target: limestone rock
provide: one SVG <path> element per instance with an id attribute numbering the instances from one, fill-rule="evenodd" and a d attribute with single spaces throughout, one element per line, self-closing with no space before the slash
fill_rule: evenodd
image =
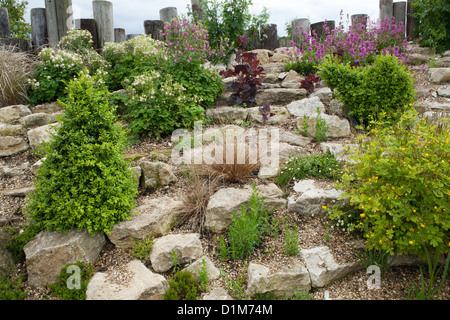
<path id="1" fill-rule="evenodd" d="M 278 83 L 278 78 L 277 74 L 271 73 L 266 75 L 265 76 L 262 81 L 263 81 L 264 84 L 274 84 Z"/>
<path id="2" fill-rule="evenodd" d="M 267 89 L 261 92 L 256 95 L 256 101 L 257 105 L 263 105 L 267 104 L 272 105 L 284 105 L 288 104 L 293 101 L 302 99 L 307 97 L 307 91 L 304 89 L 289 89 L 283 88 L 281 89 Z"/>
<path id="3" fill-rule="evenodd" d="M 301 85 L 301 83 L 305 78 L 297 73 L 296 71 L 292 70 L 290 70 L 287 74 L 282 83 L 281 84 L 282 87 L 284 88 L 299 89 Z"/>
<path id="4" fill-rule="evenodd" d="M 98 233 L 94 236 L 90 236 L 86 230 L 81 232 L 76 230 L 72 230 L 67 233 L 43 231 L 36 235 L 35 239 L 27 243 L 23 249 L 25 253 L 28 276 L 28 284 L 35 287 L 41 287 L 56 282 L 62 268 L 68 264 L 80 261 L 87 263 L 91 263 L 95 261 L 106 242 L 104 234 Z"/>
<path id="5" fill-rule="evenodd" d="M 311 288 L 311 283 L 310 276 L 307 269 L 297 262 L 293 267 L 287 267 L 281 271 L 271 273 L 268 267 L 251 262 L 248 269 L 248 281 L 247 294 L 253 298 L 256 294 L 261 294 L 271 292 L 279 299 L 291 297 L 297 289 L 301 292 L 307 291 L 308 293 Z"/>
<path id="6" fill-rule="evenodd" d="M 256 49 L 249 52 L 256 53 L 257 53 L 257 58 L 263 66 L 269 63 L 270 61 L 270 56 L 274 55 L 273 51 L 265 49 Z"/>
<path id="7" fill-rule="evenodd" d="M 130 171 L 132 171 L 132 176 L 138 186 L 139 186 L 141 178 L 142 172 L 142 168 L 139 166 L 134 167 L 130 168 Z"/>
<path id="8" fill-rule="evenodd" d="M 4 196 L 17 197 L 23 197 L 23 198 L 30 194 L 32 192 L 36 190 L 37 189 L 33 186 L 31 187 L 21 188 L 17 189 L 7 190 L 2 190 L 0 193 L 0 194 Z"/>
<path id="9" fill-rule="evenodd" d="M 337 280 L 362 268 L 361 262 L 352 263 L 348 263 L 341 265 L 336 262 L 329 248 L 327 247 L 318 247 L 310 249 L 305 249 L 301 250 L 301 256 L 305 263 L 310 275 L 312 287 L 317 288 L 324 287 Z"/>
<path id="10" fill-rule="evenodd" d="M 324 120 L 328 127 L 327 137 L 332 138 L 345 138 L 351 136 L 351 130 L 349 121 L 345 119 L 341 119 L 338 117 L 325 114 L 321 114 L 321 118 Z M 308 124 L 309 126 L 308 130 L 309 136 L 316 136 L 316 118 L 308 118 Z M 303 124 L 304 118 L 298 118 L 297 122 L 297 126 L 300 131 L 304 130 L 303 129 Z"/>
<path id="11" fill-rule="evenodd" d="M 233 300 L 233 299 L 228 293 L 225 289 L 221 288 L 215 288 L 211 290 L 211 291 L 204 295 L 203 300 Z"/>
<path id="12" fill-rule="evenodd" d="M 242 205 L 247 206 L 253 191 L 251 187 L 247 186 L 242 189 L 238 188 L 224 188 L 216 192 L 210 199 L 206 211 L 206 215 L 205 228 L 213 232 L 220 232 L 227 228 L 232 222 L 233 213 L 235 212 L 238 217 L 241 213 Z M 272 183 L 273 184 L 257 186 L 259 196 L 263 197 L 266 210 L 270 213 L 272 213 L 286 206 L 286 201 L 282 196 L 282 191 L 276 185 Z"/>
<path id="13" fill-rule="evenodd" d="M 0 123 L 0 136 L 15 136 L 24 134 L 26 132 L 23 126 L 19 124 L 19 125 L 8 124 Z"/>
<path id="14" fill-rule="evenodd" d="M 344 117 L 345 113 L 344 106 L 344 104 L 338 100 L 334 99 L 335 100 L 331 100 L 328 106 L 329 112 L 331 115 L 335 115 L 340 117 Z"/>
<path id="15" fill-rule="evenodd" d="M 168 185 L 178 181 L 177 177 L 173 174 L 171 166 L 165 163 L 159 162 L 147 162 L 147 161 L 140 164 L 142 171 L 142 187 L 147 188 L 156 188 L 162 186 Z"/>
<path id="16" fill-rule="evenodd" d="M 29 162 L 26 162 L 16 167 L 12 168 L 5 166 L 1 166 L 0 164 L 0 176 L 7 177 L 11 177 L 20 176 L 25 174 L 25 170 L 29 168 L 30 166 Z"/>
<path id="17" fill-rule="evenodd" d="M 443 87 L 439 88 L 437 92 L 439 96 L 447 98 L 450 98 L 450 86 L 445 86 L 447 87 Z"/>
<path id="18" fill-rule="evenodd" d="M 270 113 L 274 115 L 268 117 L 268 119 L 265 123 L 268 125 L 281 123 L 289 119 L 290 115 L 287 109 L 284 107 L 271 106 Z M 255 107 L 253 108 L 249 108 L 248 110 L 249 120 L 258 122 L 259 123 L 263 123 L 263 117 L 259 109 L 259 107 Z"/>
<path id="19" fill-rule="evenodd" d="M 264 69 L 263 73 L 280 73 L 284 71 L 284 63 L 269 63 L 265 65 L 264 64 Z"/>
<path id="20" fill-rule="evenodd" d="M 23 105 L 13 105 L 15 106 L 10 106 L 1 108 L 0 111 L 0 123 L 11 123 L 18 120 L 23 117 L 31 114 L 31 112 L 29 108 Z"/>
<path id="21" fill-rule="evenodd" d="M 327 206 L 336 202 L 343 192 L 335 189 L 326 189 L 316 186 L 315 180 L 306 179 L 295 183 L 294 190 L 295 191 L 292 195 L 288 197 L 288 210 L 305 216 L 323 216 L 325 212 L 322 206 Z"/>
<path id="22" fill-rule="evenodd" d="M 150 271 L 143 263 L 138 260 L 133 260 L 126 265 L 126 273 L 133 274 L 129 282 L 129 283 L 122 284 L 112 282 L 114 279 L 109 280 L 107 273 L 96 273 L 90 281 L 87 288 L 86 295 L 86 300 L 163 300 L 164 294 L 168 287 L 167 280 L 161 275 L 156 274 Z"/>
<path id="23" fill-rule="evenodd" d="M 284 63 L 290 60 L 292 58 L 289 55 L 281 53 L 282 52 L 276 52 L 278 53 L 274 53 L 273 56 L 270 57 L 270 62 L 275 63 L 280 63 L 280 62 Z"/>
<path id="24" fill-rule="evenodd" d="M 30 169 L 33 174 L 36 175 L 39 169 L 42 165 L 43 163 L 46 159 L 45 157 L 39 160 L 35 163 L 32 165 Z"/>
<path id="25" fill-rule="evenodd" d="M 347 157 L 351 151 L 352 150 L 354 150 L 359 146 L 354 144 L 345 145 L 340 143 L 330 142 L 324 142 L 320 144 L 320 147 L 323 153 L 326 153 L 328 150 L 339 160 L 347 161 Z"/>
<path id="26" fill-rule="evenodd" d="M 178 259 L 178 263 L 182 265 L 189 263 L 203 256 L 203 250 L 199 233 L 193 233 L 191 234 L 174 234 L 161 237 L 154 240 L 153 247 L 150 257 L 152 268 L 157 272 L 166 272 L 172 268 L 171 259 L 173 250 L 176 254 Z"/>
<path id="27" fill-rule="evenodd" d="M 190 272 L 197 277 L 199 276 L 199 272 L 203 266 L 203 261 L 205 261 L 206 272 L 208 276 L 208 280 L 213 280 L 218 279 L 221 275 L 220 270 L 214 266 L 213 262 L 206 256 L 202 256 L 202 257 L 198 259 L 183 270 Z"/>
<path id="28" fill-rule="evenodd" d="M 3 157 L 15 155 L 23 152 L 29 149 L 27 142 L 23 139 L 19 137 L 5 136 L 0 136 L 0 157 Z"/>
<path id="29" fill-rule="evenodd" d="M 45 114 L 47 113 L 35 113 L 24 117 L 19 120 L 20 123 L 26 128 L 33 128 L 47 125 L 53 123 L 57 122 L 56 117 L 56 116 Z"/>
<path id="30" fill-rule="evenodd" d="M 235 107 L 230 107 L 224 106 L 226 107 L 220 107 L 206 110 L 206 116 L 211 119 L 212 122 L 216 124 L 232 124 L 239 125 L 247 119 L 248 109 Z"/>
<path id="31" fill-rule="evenodd" d="M 149 237 L 159 237 L 167 233 L 178 222 L 180 214 L 180 208 L 183 203 L 168 197 L 162 197 L 162 198 L 146 200 L 143 204 L 136 209 L 137 213 L 136 214 L 132 214 L 130 220 L 123 221 L 115 225 L 108 236 L 109 240 L 119 248 L 130 248 L 134 245 L 133 240 L 143 240 Z"/>
<path id="32" fill-rule="evenodd" d="M 323 103 L 327 105 L 331 102 L 333 98 L 333 94 L 332 90 L 328 87 L 323 87 L 325 88 L 320 88 L 316 90 L 310 96 L 310 98 L 319 97 L 319 98 L 321 101 Z"/>
<path id="33" fill-rule="evenodd" d="M 317 117 L 318 113 L 317 110 L 324 114 L 326 110 L 324 105 L 318 96 L 314 97 L 297 101 L 294 101 L 286 106 L 292 116 L 298 117 L 302 117 L 305 115 L 309 117 Z"/>
<path id="34" fill-rule="evenodd" d="M 64 108 L 57 102 L 53 102 L 51 103 L 47 103 L 35 106 L 30 108 L 33 113 L 45 113 L 49 114 L 58 113 L 64 110 Z"/>
<path id="35" fill-rule="evenodd" d="M 8 275 L 14 268 L 14 261 L 12 255 L 7 249 L 3 248 L 3 246 L 0 246 L 0 275 Z"/>
<path id="36" fill-rule="evenodd" d="M 434 83 L 443 83 L 449 81 L 450 81 L 450 68 L 430 68 L 428 72 L 429 72 L 429 80 Z"/>
<path id="37" fill-rule="evenodd" d="M 301 135 L 297 134 L 296 134 L 282 130 L 281 132 L 280 130 L 279 141 L 282 143 L 286 143 L 294 146 L 305 147 L 309 144 L 311 143 L 311 138 L 305 137 Z"/>
<path id="38" fill-rule="evenodd" d="M 259 178 L 264 179 L 276 177 L 280 171 L 284 168 L 286 163 L 290 158 L 307 156 L 310 153 L 305 149 L 298 146 L 283 142 L 282 143 L 280 138 L 280 142 L 274 148 L 278 151 L 278 155 L 274 156 L 278 159 L 278 162 L 273 162 L 262 165 L 259 171 L 258 176 Z"/>
<path id="39" fill-rule="evenodd" d="M 49 142 L 53 134 L 56 132 L 60 125 L 61 124 L 57 123 L 55 124 L 51 124 L 42 126 L 29 130 L 27 134 L 30 145 L 30 146 L 35 147 L 39 146 L 46 142 Z"/>

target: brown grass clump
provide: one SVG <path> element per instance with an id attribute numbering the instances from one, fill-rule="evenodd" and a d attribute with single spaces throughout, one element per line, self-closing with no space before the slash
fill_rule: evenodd
<path id="1" fill-rule="evenodd" d="M 183 199 L 183 207 L 181 209 L 182 216 L 178 225 L 186 224 L 195 232 L 202 234 L 204 233 L 204 225 L 206 217 L 206 209 L 210 198 L 218 188 L 220 180 L 218 177 L 209 176 L 207 177 L 200 175 L 193 167 L 187 186 Z"/>
<path id="2" fill-rule="evenodd" d="M 0 49 L 0 107 L 3 106 L 22 104 L 27 102 L 27 92 L 29 85 L 29 80 L 33 73 L 34 67 L 36 63 L 34 59 L 27 53 L 18 51 L 15 47 L 9 46 L 2 46 Z"/>

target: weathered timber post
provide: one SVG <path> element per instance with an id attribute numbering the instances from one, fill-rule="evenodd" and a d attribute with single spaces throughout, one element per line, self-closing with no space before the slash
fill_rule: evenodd
<path id="1" fill-rule="evenodd" d="M 15 47 L 17 50 L 25 52 L 32 52 L 33 50 L 32 44 L 31 40 L 20 38 L 10 38 L 9 43 L 9 45 Z"/>
<path id="2" fill-rule="evenodd" d="M 277 25 L 275 24 L 269 24 L 261 27 L 261 32 L 260 30 L 262 45 L 262 49 L 274 50 L 279 47 L 278 46 L 278 40 Z"/>
<path id="3" fill-rule="evenodd" d="M 397 26 L 401 23 L 404 25 L 402 26 L 406 26 L 406 17 L 407 5 L 406 1 L 400 1 L 402 2 L 397 2 L 393 3 L 393 15 L 395 19 L 394 22 Z"/>
<path id="4" fill-rule="evenodd" d="M 142 35 L 140 34 L 127 34 L 126 37 L 126 41 L 136 38 L 136 37 Z"/>
<path id="5" fill-rule="evenodd" d="M 201 21 L 202 20 L 204 15 L 204 11 L 201 5 L 201 1 L 197 0 L 191 0 L 192 8 L 193 14 L 194 12 L 194 17 L 197 21 Z"/>
<path id="6" fill-rule="evenodd" d="M 319 39 L 320 39 L 324 38 L 327 34 L 327 28 L 330 33 L 330 31 L 335 29 L 335 21 L 331 20 L 329 21 L 324 21 L 311 24 L 311 34 L 312 34 L 316 33 Z"/>
<path id="7" fill-rule="evenodd" d="M 165 24 L 170 23 L 173 19 L 177 17 L 177 8 L 175 7 L 168 7 L 160 10 L 160 20 L 162 20 Z"/>
<path id="8" fill-rule="evenodd" d="M 97 26 L 99 42 L 99 49 L 101 50 L 106 42 L 114 42 L 114 28 L 113 5 L 110 1 L 103 1 L 93 0 L 93 13 Z"/>
<path id="9" fill-rule="evenodd" d="M 8 44 L 11 36 L 10 29 L 9 16 L 7 8 L 1 7 L 0 10 L 0 45 L 3 44 Z"/>
<path id="10" fill-rule="evenodd" d="M 304 18 L 302 19 L 298 19 L 294 20 L 291 22 L 292 30 L 292 40 L 296 43 L 297 47 L 300 47 L 305 38 L 304 34 L 306 33 L 309 35 L 311 30 L 307 29 L 310 27 L 310 23 L 309 19 Z"/>
<path id="11" fill-rule="evenodd" d="M 363 26 L 367 27 L 368 19 L 368 15 L 366 14 L 356 14 L 351 16 L 351 20 L 352 26 L 356 27 L 360 22 Z"/>
<path id="12" fill-rule="evenodd" d="M 418 34 L 417 30 L 418 26 L 418 22 L 417 21 L 413 16 L 414 11 L 413 10 L 412 3 L 416 0 L 408 0 L 407 3 L 407 16 L 406 33 L 409 40 L 412 40 L 417 38 Z"/>
<path id="13" fill-rule="evenodd" d="M 121 43 L 126 41 L 126 30 L 122 28 L 115 28 L 114 31 L 114 36 L 115 40 L 113 40 L 117 43 Z"/>
<path id="14" fill-rule="evenodd" d="M 147 35 L 151 35 L 152 38 L 156 40 L 163 40 L 163 36 L 160 34 L 163 32 L 165 23 L 161 20 L 145 20 L 144 23 L 145 34 Z"/>
<path id="15" fill-rule="evenodd" d="M 68 34 L 67 33 L 68 29 L 72 29 L 74 28 L 73 21 L 73 17 L 72 0 L 57 0 L 56 3 L 57 29 L 58 28 L 59 39 L 60 39 Z"/>
<path id="16" fill-rule="evenodd" d="M 75 27 L 76 29 L 85 30 L 89 31 L 91 34 L 93 42 L 93 47 L 95 50 L 99 50 L 99 42 L 97 25 L 95 19 L 76 19 L 75 22 Z"/>
<path id="17" fill-rule="evenodd" d="M 45 1 L 47 28 L 49 43 L 51 47 L 56 47 L 58 43 L 60 38 L 59 39 L 58 24 L 57 19 L 56 4 L 56 0 L 45 0 Z"/>
<path id="18" fill-rule="evenodd" d="M 47 20 L 46 19 L 46 8 L 32 8 L 31 11 L 31 17 L 30 21 L 31 23 L 32 45 L 35 51 L 38 52 L 44 47 L 48 44 Z"/>
<path id="19" fill-rule="evenodd" d="M 379 5 L 380 10 L 380 14 L 379 18 L 380 18 L 382 22 L 387 18 L 390 19 L 393 17 L 393 0 L 380 0 Z"/>

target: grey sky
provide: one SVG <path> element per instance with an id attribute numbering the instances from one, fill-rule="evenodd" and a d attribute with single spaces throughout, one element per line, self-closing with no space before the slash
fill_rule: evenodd
<path id="1" fill-rule="evenodd" d="M 264 7 L 267 7 L 270 14 L 269 23 L 277 24 L 279 37 L 286 35 L 285 28 L 285 23 L 297 18 L 309 18 L 312 23 L 327 20 L 335 20 L 337 25 L 340 20 L 340 11 L 343 10 L 344 15 L 344 24 L 347 15 L 363 13 L 368 14 L 372 20 L 377 20 L 379 13 L 379 0 L 270 0 L 253 0 L 253 5 L 251 9 L 251 14 L 257 14 L 261 12 Z M 144 33 L 144 29 L 143 24 L 144 20 L 155 20 L 159 19 L 159 10 L 166 7 L 176 7 L 179 15 L 188 13 L 187 6 L 191 4 L 191 0 L 112 0 L 114 7 L 114 15 L 115 27 L 120 28 L 125 28 L 128 34 L 137 33 Z M 76 18 L 92 18 L 92 0 L 72 0 L 73 6 L 77 9 L 74 14 Z M 27 21 L 29 21 L 29 9 L 34 8 L 45 7 L 45 0 L 28 0 L 29 4 L 26 16 Z"/>

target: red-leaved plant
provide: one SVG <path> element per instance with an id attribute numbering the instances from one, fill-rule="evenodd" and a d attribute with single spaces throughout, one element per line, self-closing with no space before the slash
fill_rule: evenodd
<path id="1" fill-rule="evenodd" d="M 301 82 L 301 88 L 306 89 L 308 93 L 309 94 L 313 93 L 316 86 L 316 83 L 318 83 L 320 79 L 316 76 L 312 74 L 309 74 L 307 78 Z"/>
<path id="2" fill-rule="evenodd" d="M 238 42 L 242 49 L 241 49 L 236 51 L 236 56 L 235 60 L 237 64 L 232 67 L 234 68 L 225 71 L 221 71 L 220 75 L 226 78 L 229 77 L 238 77 L 229 87 L 234 93 L 230 96 L 235 102 L 235 104 L 245 107 L 253 107 L 256 103 L 255 98 L 260 86 L 262 86 L 261 80 L 263 77 L 261 74 L 264 69 L 260 64 L 260 62 L 257 57 L 257 53 L 247 52 L 242 48 L 247 47 L 248 39 L 245 35 L 238 38 Z"/>

